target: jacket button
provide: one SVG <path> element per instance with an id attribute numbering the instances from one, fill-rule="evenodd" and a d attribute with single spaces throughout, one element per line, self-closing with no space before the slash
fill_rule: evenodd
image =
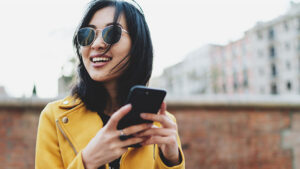
<path id="1" fill-rule="evenodd" d="M 62 120 L 63 123 L 68 123 L 68 117 L 63 117 Z"/>

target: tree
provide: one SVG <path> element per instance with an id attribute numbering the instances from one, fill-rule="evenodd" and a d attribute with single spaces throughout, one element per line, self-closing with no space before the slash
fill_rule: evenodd
<path id="1" fill-rule="evenodd" d="M 32 91 L 32 97 L 36 97 L 37 95 L 36 86 L 35 83 Z"/>

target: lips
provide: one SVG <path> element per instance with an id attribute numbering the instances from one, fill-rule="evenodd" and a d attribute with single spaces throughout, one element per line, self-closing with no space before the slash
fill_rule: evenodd
<path id="1" fill-rule="evenodd" d="M 112 57 L 108 56 L 109 55 L 95 54 L 97 55 L 93 55 L 90 57 L 90 61 L 94 63 L 103 62 L 108 62 L 112 60 Z"/>
<path id="2" fill-rule="evenodd" d="M 107 55 L 97 54 L 93 55 L 92 54 L 90 58 L 89 58 L 92 63 L 92 66 L 97 68 L 100 67 L 104 66 L 105 65 L 112 60 L 112 57 Z"/>

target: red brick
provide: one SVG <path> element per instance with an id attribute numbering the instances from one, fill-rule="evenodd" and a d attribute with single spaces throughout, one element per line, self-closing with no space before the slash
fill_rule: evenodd
<path id="1" fill-rule="evenodd" d="M 186 159 L 186 168 L 189 169 L 249 169 L 292 169 L 292 164 L 298 160 L 293 157 L 295 152 L 300 155 L 300 144 L 290 149 L 285 149 L 281 146 L 283 139 L 281 138 L 283 130 L 292 130 L 290 126 L 296 130 L 300 130 L 300 110 L 294 112 L 292 117 L 290 114 L 293 110 L 286 110 L 284 111 L 271 109 L 239 108 L 232 109 L 229 107 L 221 109 L 205 109 L 200 106 L 196 109 L 175 110 L 170 107 L 171 112 L 176 116 L 180 135 Z M 0 107 L 0 142 L 0 169 L 5 168 L 17 168 L 30 169 L 34 167 L 35 140 L 40 110 L 33 111 L 23 108 L 16 110 L 8 110 Z"/>

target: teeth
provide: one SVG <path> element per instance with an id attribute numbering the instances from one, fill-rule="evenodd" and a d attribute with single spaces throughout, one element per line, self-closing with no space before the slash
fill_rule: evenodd
<path id="1" fill-rule="evenodd" d="M 92 61 L 95 62 L 106 62 L 112 60 L 110 58 L 104 57 L 96 57 L 92 58 Z"/>

